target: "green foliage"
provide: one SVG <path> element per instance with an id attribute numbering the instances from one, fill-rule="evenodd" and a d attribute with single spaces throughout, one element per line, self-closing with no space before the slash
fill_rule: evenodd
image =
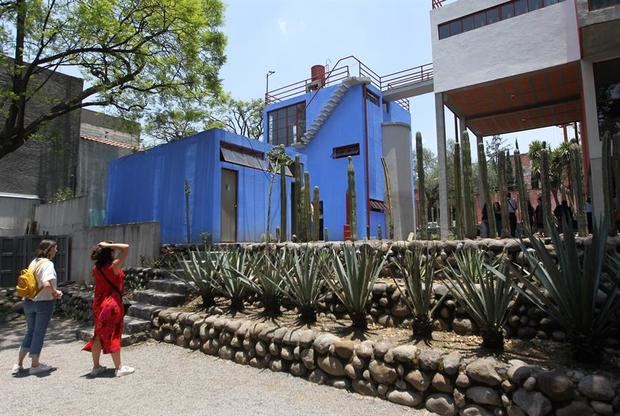
<path id="1" fill-rule="evenodd" d="M 345 243 L 342 248 L 342 260 L 335 250 L 332 250 L 331 269 L 332 273 L 326 273 L 325 277 L 329 286 L 347 309 L 354 326 L 361 329 L 366 329 L 367 325 L 366 314 L 366 305 L 375 282 L 385 263 L 387 256 L 366 244 L 359 246 L 352 244 Z"/>
<path id="2" fill-rule="evenodd" d="M 270 241 L 271 225 L 271 204 L 273 187 L 277 173 L 282 173 L 286 167 L 291 165 L 293 161 L 286 153 L 283 145 L 278 145 L 271 148 L 267 153 L 268 170 L 269 180 L 270 178 L 267 199 L 268 197 L 268 205 L 266 223 L 266 239 L 268 243 Z M 286 228 L 284 223 L 283 231 L 284 229 L 284 240 L 286 236 Z M 287 205 L 282 201 L 281 206 L 285 207 Z"/>
<path id="3" fill-rule="evenodd" d="M 602 343 L 609 333 L 612 325 L 616 323 L 616 313 L 620 292 L 619 280 L 620 272 L 620 260 L 617 254 L 613 257 L 605 257 L 607 226 L 594 224 L 592 243 L 584 246 L 583 256 L 579 253 L 573 233 L 564 233 L 562 239 L 555 227 L 550 227 L 552 243 L 556 254 L 557 262 L 547 250 L 542 240 L 530 235 L 530 243 L 534 250 L 534 254 L 521 242 L 521 248 L 529 267 L 520 269 L 524 273 L 518 277 L 523 286 L 517 289 L 528 299 L 564 327 L 575 348 L 575 359 L 588 361 L 601 359 Z M 596 299 L 600 289 L 605 293 L 606 299 L 602 305 L 596 305 Z M 603 272 L 607 268 L 609 281 L 604 282 Z"/>
<path id="4" fill-rule="evenodd" d="M 60 189 L 55 193 L 51 202 L 55 202 L 54 203 L 67 201 L 72 199 L 76 197 L 75 196 L 73 189 L 69 187 L 65 187 L 65 188 Z"/>
<path id="5" fill-rule="evenodd" d="M 222 263 L 221 272 L 218 279 L 214 282 L 219 292 L 231 301 L 231 309 L 236 311 L 242 310 L 244 306 L 243 302 L 249 293 L 246 282 L 254 278 L 255 268 L 259 263 L 260 257 L 254 254 L 244 247 L 238 247 L 220 254 Z"/>
<path id="6" fill-rule="evenodd" d="M 222 101 L 213 105 L 207 115 L 207 121 L 204 128 L 220 128 L 231 132 L 237 134 L 259 140 L 263 137 L 263 121 L 264 99 L 256 99 L 248 101 L 237 100 L 226 96 Z"/>
<path id="7" fill-rule="evenodd" d="M 225 60 L 224 51 L 226 40 L 220 29 L 223 23 L 224 7 L 220 0 L 98 0 L 51 2 L 28 0 L 10 0 L 0 6 L 0 27 L 15 27 L 11 42 L 0 42 L 0 54 L 16 57 L 15 67 L 5 60 L 1 69 L 17 81 L 0 93 L 0 108 L 7 110 L 2 116 L 0 157 L 17 149 L 47 122 L 77 109 L 94 105 L 109 106 L 130 117 L 139 118 L 165 107 L 168 100 L 200 100 L 221 93 L 218 72 Z M 46 85 L 52 78 L 48 75 L 69 66 L 81 72 L 88 88 L 75 96 L 47 93 Z M 50 109 L 27 120 L 14 115 L 23 114 L 35 100 L 45 102 Z M 0 36 L 8 37 L 4 28 Z"/>
<path id="8" fill-rule="evenodd" d="M 432 339 L 432 315 L 436 307 L 440 305 L 441 301 L 436 304 L 434 308 L 430 307 L 433 299 L 433 279 L 435 274 L 433 260 L 435 254 L 428 251 L 424 252 L 421 248 L 416 248 L 414 251 L 408 250 L 402 255 L 392 259 L 392 263 L 396 266 L 399 276 L 397 276 L 405 282 L 405 291 L 402 290 L 398 280 L 393 276 L 394 281 L 401 293 L 401 297 L 413 313 L 414 317 L 413 326 L 413 333 L 415 337 L 428 340 Z"/>
<path id="9" fill-rule="evenodd" d="M 176 277 L 196 288 L 197 288 L 202 297 L 203 307 L 208 307 L 215 304 L 214 297 L 219 276 L 222 271 L 222 256 L 211 253 L 208 249 L 202 250 L 198 248 L 189 252 L 187 258 L 180 256 L 176 256 L 177 262 L 180 267 L 180 272 L 174 273 Z"/>
<path id="10" fill-rule="evenodd" d="M 453 295 L 466 309 L 469 315 L 476 323 L 480 329 L 483 342 L 481 346 L 494 350 L 503 350 L 503 339 L 502 328 L 507 318 L 510 301 L 514 299 L 516 291 L 512 284 L 512 279 L 507 266 L 507 260 L 495 260 L 491 263 L 485 259 L 485 254 L 479 250 L 473 249 L 465 249 L 456 253 L 454 257 L 456 264 L 456 268 L 450 264 L 444 269 L 449 287 Z M 495 276 L 500 264 L 503 269 L 502 278 Z"/>
<path id="11" fill-rule="evenodd" d="M 428 221 L 426 202 L 425 177 L 424 150 L 429 150 L 423 148 L 422 140 L 422 136 L 420 132 L 416 132 L 416 161 L 417 181 L 416 186 L 419 194 L 418 209 L 418 217 L 421 224 L 421 239 L 427 239 L 426 225 Z"/>
<path id="12" fill-rule="evenodd" d="M 348 158 L 348 170 L 347 168 L 348 185 L 347 194 L 349 202 L 349 218 L 351 233 L 351 238 L 353 241 L 357 240 L 357 214 L 356 201 L 355 178 L 355 174 L 353 162 L 351 155 Z"/>
<path id="13" fill-rule="evenodd" d="M 286 263 L 286 267 L 280 268 L 281 277 L 284 281 L 283 292 L 292 302 L 297 308 L 300 314 L 301 321 L 308 323 L 316 321 L 316 312 L 317 306 L 322 294 L 322 290 L 324 286 L 324 280 L 321 274 L 326 264 L 327 258 L 327 253 L 316 248 L 308 246 L 294 250 L 291 267 Z"/>

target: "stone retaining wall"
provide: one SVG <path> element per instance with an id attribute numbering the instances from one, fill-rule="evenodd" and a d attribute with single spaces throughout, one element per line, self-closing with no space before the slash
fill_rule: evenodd
<path id="1" fill-rule="evenodd" d="M 559 416 L 611 415 L 620 410 L 619 385 L 605 376 L 572 371 L 547 370 L 516 360 L 506 362 L 492 358 L 467 357 L 457 352 L 438 349 L 420 349 L 413 345 L 393 345 L 388 342 L 356 342 L 343 339 L 331 334 L 279 327 L 274 324 L 179 312 L 168 308 L 154 315 L 151 334 L 153 338 L 254 367 L 286 372 L 313 382 L 350 390 L 362 395 L 375 396 L 406 406 L 423 407 L 442 416 L 464 415 L 529 416 L 554 414 Z"/>

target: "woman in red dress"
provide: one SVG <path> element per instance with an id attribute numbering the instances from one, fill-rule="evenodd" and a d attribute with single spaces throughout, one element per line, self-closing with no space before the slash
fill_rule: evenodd
<path id="1" fill-rule="evenodd" d="M 92 253 L 90 258 L 96 262 L 93 269 L 95 288 L 93 303 L 94 335 L 92 339 L 84 346 L 83 350 L 92 352 L 93 368 L 90 375 L 94 377 L 105 371 L 105 367 L 100 365 L 101 351 L 105 354 L 111 354 L 115 369 L 115 375 L 119 377 L 131 374 L 135 371 L 132 367 L 121 365 L 121 338 L 123 330 L 124 316 L 124 309 L 122 297 L 124 292 L 124 274 L 122 270 L 122 266 L 127 257 L 129 245 L 121 243 L 112 243 L 100 242 Z"/>

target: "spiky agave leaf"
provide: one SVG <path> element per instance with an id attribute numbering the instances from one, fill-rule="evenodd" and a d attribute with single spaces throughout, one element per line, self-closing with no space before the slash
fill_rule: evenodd
<path id="1" fill-rule="evenodd" d="M 251 280 L 259 257 L 250 252 L 249 250 L 243 247 L 240 247 L 223 253 L 222 266 L 220 276 L 218 280 L 219 288 L 223 295 L 231 301 L 231 307 L 234 311 L 243 309 L 243 302 L 249 293 L 248 287 L 239 276 L 249 276 Z"/>
<path id="2" fill-rule="evenodd" d="M 595 223 L 591 243 L 584 245 L 584 252 L 581 257 L 578 252 L 573 232 L 563 233 L 563 240 L 555 227 L 550 227 L 551 236 L 557 259 L 557 263 L 546 248 L 543 241 L 530 234 L 529 238 L 533 253 L 521 242 L 521 248 L 530 268 L 521 268 L 522 273 L 518 278 L 523 287 L 518 287 L 519 291 L 534 304 L 557 321 L 566 329 L 575 349 L 575 359 L 589 361 L 601 359 L 602 342 L 613 324 L 620 294 L 620 287 L 617 277 L 620 273 L 619 262 L 616 257 L 609 256 L 606 264 L 605 252 L 607 233 L 607 225 L 604 221 L 600 226 Z M 596 297 L 600 289 L 606 292 L 607 298 L 597 312 Z M 607 286 L 601 285 L 604 268 L 608 268 L 611 279 Z"/>
<path id="3" fill-rule="evenodd" d="M 496 260 L 490 263 L 486 260 L 483 252 L 473 249 L 465 249 L 455 254 L 456 268 L 449 264 L 445 269 L 445 273 L 448 279 L 448 285 L 452 293 L 465 308 L 481 330 L 481 335 L 483 339 L 483 347 L 495 350 L 503 350 L 503 340 L 502 329 L 507 318 L 510 301 L 514 299 L 516 292 L 512 284 L 511 274 L 507 270 L 507 259 Z M 504 268 L 503 278 L 499 278 L 494 272 L 500 266 Z"/>
<path id="4" fill-rule="evenodd" d="M 432 337 L 432 315 L 435 309 L 441 304 L 441 300 L 431 309 L 431 304 L 433 297 L 433 280 L 435 272 L 432 258 L 435 256 L 428 251 L 424 252 L 421 248 L 415 248 L 413 251 L 407 250 L 404 255 L 392 260 L 405 284 L 405 290 L 403 291 L 399 283 L 393 275 L 393 279 L 405 302 L 412 312 L 414 316 L 414 325 L 413 332 L 415 337 L 430 340 Z"/>
<path id="5" fill-rule="evenodd" d="M 331 273 L 326 273 L 326 281 L 330 287 L 343 304 L 351 317 L 354 326 L 363 329 L 367 328 L 366 315 L 366 305 L 375 282 L 385 263 L 387 256 L 366 244 L 358 246 L 346 242 L 342 248 L 342 260 L 332 249 Z"/>
<path id="6" fill-rule="evenodd" d="M 181 267 L 180 272 L 172 274 L 176 277 L 194 287 L 198 290 L 202 297 L 203 307 L 208 307 L 214 305 L 214 293 L 217 286 L 218 286 L 217 279 L 221 270 L 221 265 L 220 258 L 216 255 L 214 255 L 206 249 L 203 251 L 197 249 L 194 251 L 190 251 L 188 257 L 176 256 L 177 262 Z"/>
<path id="7" fill-rule="evenodd" d="M 324 284 L 324 280 L 321 274 L 325 264 L 327 255 L 326 252 L 310 246 L 305 246 L 293 250 L 292 259 L 291 263 L 285 261 L 280 263 L 280 271 L 283 282 L 284 280 L 283 292 L 299 310 L 301 321 L 308 323 L 316 321 L 316 311 L 317 305 L 321 297 Z"/>

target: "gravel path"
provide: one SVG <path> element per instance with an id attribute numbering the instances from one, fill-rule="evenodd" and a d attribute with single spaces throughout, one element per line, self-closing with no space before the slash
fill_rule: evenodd
<path id="1" fill-rule="evenodd" d="M 128 347 L 123 350 L 124 363 L 136 367 L 136 374 L 116 379 L 111 371 L 95 379 L 86 378 L 91 365 L 90 354 L 80 351 L 82 343 L 75 341 L 76 324 L 71 321 L 54 320 L 48 332 L 48 336 L 41 358 L 43 362 L 56 366 L 57 370 L 45 376 L 32 376 L 12 377 L 9 372 L 16 359 L 17 349 L 24 330 L 23 321 L 0 326 L 0 397 L 2 401 L 2 414 L 11 416 L 36 414 L 53 415 L 111 414 L 120 415 L 248 415 L 258 416 L 295 415 L 353 415 L 394 416 L 401 415 L 422 416 L 431 415 L 428 411 L 410 409 L 379 399 L 371 398 L 324 386 L 320 386 L 286 374 L 256 369 L 171 345 L 149 342 Z M 102 364 L 111 366 L 111 359 L 106 355 Z"/>

